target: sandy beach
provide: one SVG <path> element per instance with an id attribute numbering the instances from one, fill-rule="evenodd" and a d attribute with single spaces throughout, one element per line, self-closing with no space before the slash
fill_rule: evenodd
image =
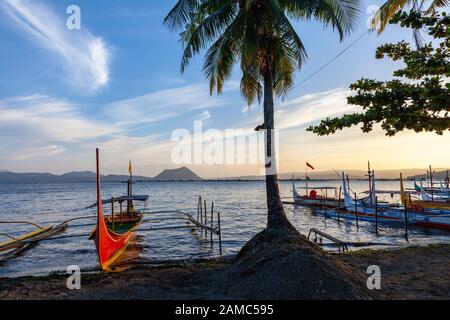
<path id="1" fill-rule="evenodd" d="M 166 299 L 170 300 L 183 299 L 239 299 L 243 297 L 223 289 L 217 279 L 222 274 L 226 273 L 232 264 L 235 258 L 226 258 L 200 262 L 187 262 L 162 266 L 139 266 L 121 273 L 91 273 L 82 275 L 82 290 L 68 290 L 66 286 L 67 275 L 51 275 L 44 277 L 27 277 L 8 279 L 0 279 L 0 300 L 29 299 L 157 299 Z M 379 265 L 382 274 L 381 289 L 377 291 L 373 297 L 377 299 L 450 299 L 450 274 L 447 269 L 450 264 L 450 245 L 434 245 L 426 247 L 412 247 L 403 249 L 379 251 L 369 250 L 332 255 L 351 269 L 355 274 L 364 275 L 369 265 Z M 323 300 L 330 296 L 323 294 Z M 282 285 L 276 290 L 283 291 Z M 239 277 L 247 277 L 243 272 Z M 361 286 L 365 286 L 365 282 L 361 280 Z M 260 298 L 254 296 L 245 298 Z M 279 295 L 283 299 L 283 292 Z M 294 271 L 292 278 L 296 277 Z"/>

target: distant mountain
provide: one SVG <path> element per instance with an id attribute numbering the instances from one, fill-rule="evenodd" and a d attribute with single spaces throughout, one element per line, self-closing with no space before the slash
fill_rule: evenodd
<path id="1" fill-rule="evenodd" d="M 0 183 L 10 184 L 14 183 L 21 184 L 55 183 L 71 183 L 94 182 L 96 181 L 96 174 L 90 171 L 74 172 L 65 173 L 61 175 L 56 175 L 48 173 L 17 173 L 6 171 L 0 172 Z M 165 170 L 156 177 L 154 178 L 142 176 L 133 176 L 133 180 L 136 182 L 151 181 L 182 181 L 203 180 L 192 171 L 184 167 L 183 168 L 170 170 Z M 104 182 L 124 182 L 128 180 L 129 175 L 102 175 L 100 179 Z"/>
<path id="2" fill-rule="evenodd" d="M 3 171 L 5 172 L 0 172 L 0 182 L 3 183 L 49 183 L 56 182 L 59 176 L 47 173 L 15 173 L 7 171 Z"/>
<path id="3" fill-rule="evenodd" d="M 34 184 L 43 183 L 69 183 L 92 182 L 96 182 L 96 174 L 90 171 L 70 172 L 61 175 L 57 175 L 48 173 L 16 173 L 8 171 L 0 171 L 0 183 Z M 154 178 L 142 176 L 133 176 L 134 182 L 163 181 L 197 181 L 204 180 L 191 170 L 185 167 L 175 169 L 168 169 L 163 171 Z M 397 170 L 375 170 L 376 179 L 398 179 L 401 171 L 406 179 L 427 179 L 426 169 L 399 169 Z M 311 171 L 307 173 L 311 180 L 334 180 L 339 179 L 335 172 L 331 171 Z M 128 175 L 101 175 L 102 182 L 124 182 L 128 180 Z M 288 180 L 294 175 L 296 179 L 305 179 L 305 172 L 285 172 L 278 175 L 279 179 Z M 350 179 L 366 179 L 367 172 L 363 170 L 346 170 L 345 173 L 348 174 Z M 210 180 L 263 180 L 266 178 L 263 175 L 259 176 L 244 176 L 215 179 Z M 433 178 L 437 180 L 444 179 L 446 175 L 446 170 L 441 169 L 437 169 Z"/>
<path id="4" fill-rule="evenodd" d="M 85 171 L 81 172 L 71 172 L 58 176 L 58 179 L 64 182 L 69 183 L 74 182 L 89 181 L 96 181 L 96 175 L 94 172 L 88 171 Z"/>
<path id="5" fill-rule="evenodd" d="M 438 171 L 434 173 L 433 174 L 433 179 L 436 180 L 444 180 L 447 176 L 449 173 L 450 168 L 449 170 Z M 414 179 L 419 180 L 423 179 L 424 180 L 428 180 L 429 178 L 428 172 L 424 174 L 420 174 L 408 177 L 408 179 Z"/>
<path id="6" fill-rule="evenodd" d="M 185 167 L 181 167 L 183 168 L 169 170 L 169 169 L 165 170 L 155 177 L 154 176 L 153 180 L 160 181 L 195 181 L 204 180 L 201 178 L 191 170 Z"/>
<path id="7" fill-rule="evenodd" d="M 402 172 L 404 177 L 408 177 L 412 175 L 420 174 L 424 172 L 424 169 L 399 169 L 395 170 L 375 170 L 375 175 L 377 179 L 399 179 L 400 175 L 400 172 Z M 308 177 L 312 180 L 334 180 L 339 179 L 338 175 L 333 171 L 308 171 Z M 356 180 L 367 179 L 367 171 L 363 170 L 344 170 L 346 175 L 348 173 L 350 179 Z M 283 180 L 287 180 L 292 178 L 292 174 L 297 179 L 305 179 L 305 172 L 285 172 L 278 174 L 278 178 Z M 221 180 L 264 180 L 266 176 L 263 175 L 259 176 L 244 176 L 220 179 Z M 336 171 L 340 174 L 340 171 Z"/>

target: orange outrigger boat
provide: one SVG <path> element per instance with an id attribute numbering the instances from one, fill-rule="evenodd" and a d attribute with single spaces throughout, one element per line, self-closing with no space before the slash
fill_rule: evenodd
<path id="1" fill-rule="evenodd" d="M 133 237 L 135 231 L 140 225 L 143 215 L 138 211 L 134 210 L 132 202 L 134 200 L 146 201 L 149 196 L 131 196 L 131 163 L 130 166 L 130 179 L 128 182 L 128 195 L 118 198 L 105 201 L 102 201 L 100 186 L 99 159 L 99 151 L 97 148 L 96 153 L 97 189 L 97 224 L 88 239 L 95 240 L 97 249 L 100 267 L 105 271 L 109 271 L 110 267 L 125 250 Z M 110 216 L 104 217 L 103 204 L 111 202 L 112 208 L 112 212 Z M 114 214 L 114 202 L 120 203 L 120 218 L 116 220 Z M 127 213 L 122 213 L 122 203 L 127 201 Z"/>

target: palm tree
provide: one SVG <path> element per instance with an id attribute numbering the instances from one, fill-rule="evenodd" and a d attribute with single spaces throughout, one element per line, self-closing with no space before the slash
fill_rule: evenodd
<path id="1" fill-rule="evenodd" d="M 295 72 L 299 70 L 307 56 L 304 46 L 290 21 L 307 21 L 313 18 L 338 31 L 341 40 L 350 32 L 359 12 L 360 0 L 179 0 L 165 18 L 164 23 L 169 29 L 182 31 L 180 35 L 184 48 L 181 66 L 182 74 L 192 58 L 206 48 L 203 71 L 209 82 L 211 95 L 216 90 L 220 95 L 224 84 L 231 77 L 233 66 L 239 62 L 242 74 L 240 90 L 249 105 L 263 98 L 264 124 L 258 127 L 266 130 L 265 150 L 266 158 L 275 159 L 275 151 L 272 147 L 272 137 L 274 130 L 274 97 L 284 97 L 293 84 Z M 293 228 L 287 218 L 280 197 L 276 171 L 273 162 L 266 166 L 266 189 L 268 213 L 267 229 Z"/>
<path id="2" fill-rule="evenodd" d="M 373 28 L 377 29 L 379 34 L 383 32 L 391 19 L 398 11 L 403 9 L 406 7 L 411 7 L 412 10 L 421 12 L 430 13 L 434 13 L 440 8 L 450 5 L 450 0 L 432 0 L 428 1 L 424 0 L 387 0 L 381 7 L 375 15 L 371 23 Z M 417 47 L 422 47 L 423 39 L 420 30 L 414 30 L 413 33 L 414 40 Z"/>

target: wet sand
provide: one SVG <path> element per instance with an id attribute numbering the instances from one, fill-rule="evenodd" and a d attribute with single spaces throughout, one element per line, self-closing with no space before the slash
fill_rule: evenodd
<path id="1" fill-rule="evenodd" d="M 82 274 L 81 290 L 68 290 L 66 286 L 67 275 L 51 275 L 44 277 L 26 277 L 10 279 L 0 279 L 0 299 L 135 299 L 233 299 L 242 298 L 231 293 L 226 294 L 214 288 L 215 278 L 226 271 L 232 263 L 231 258 L 200 262 L 175 264 L 164 266 L 139 266 L 121 273 L 96 273 Z M 450 245 L 434 245 L 426 247 L 414 247 L 402 249 L 381 251 L 369 250 L 334 255 L 356 273 L 365 275 L 368 265 L 378 265 L 381 270 L 381 288 L 378 292 L 378 299 L 450 299 Z"/>

